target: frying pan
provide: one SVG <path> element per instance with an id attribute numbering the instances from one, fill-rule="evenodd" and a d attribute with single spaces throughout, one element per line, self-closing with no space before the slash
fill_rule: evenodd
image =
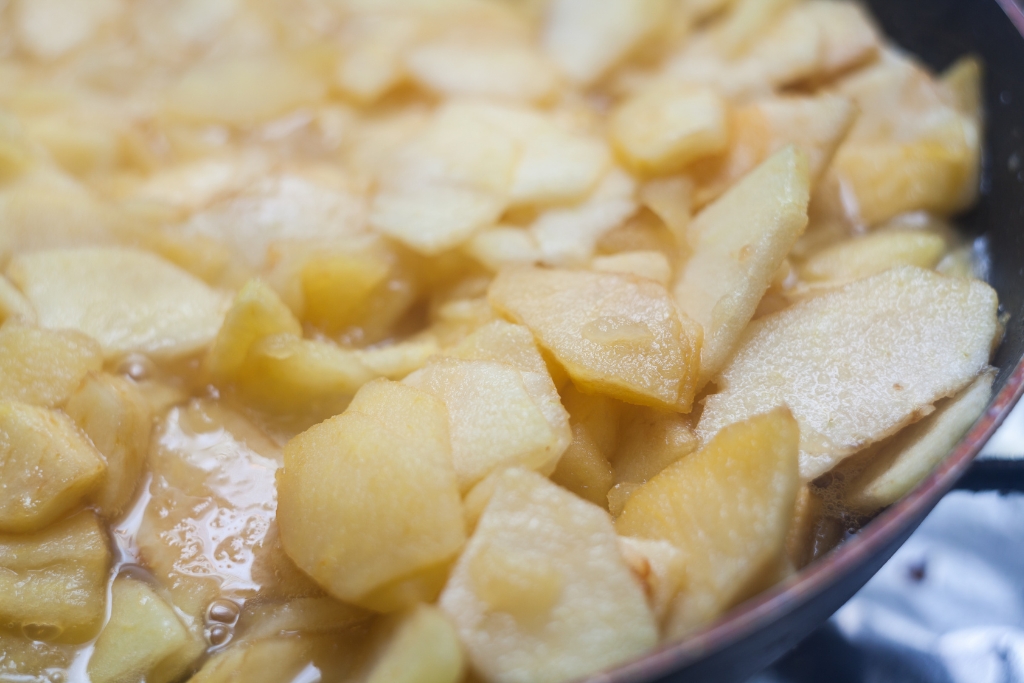
<path id="1" fill-rule="evenodd" d="M 935 69 L 943 70 L 959 57 L 971 53 L 981 56 L 986 68 L 986 150 L 979 205 L 958 222 L 966 235 L 983 241 L 991 258 L 987 280 L 998 291 L 1003 311 L 1011 315 L 1004 340 L 993 361 L 1000 371 L 992 404 L 947 459 L 908 496 L 879 515 L 851 539 L 789 580 L 739 607 L 714 624 L 681 643 L 669 645 L 637 661 L 590 679 L 591 683 L 702 683 L 743 681 L 778 659 L 812 632 L 846 602 L 883 566 L 938 502 L 964 475 L 979 452 L 1024 391 L 1024 138 L 1024 11 L 1011 0 L 866 0 L 882 28 L 891 38 Z"/>

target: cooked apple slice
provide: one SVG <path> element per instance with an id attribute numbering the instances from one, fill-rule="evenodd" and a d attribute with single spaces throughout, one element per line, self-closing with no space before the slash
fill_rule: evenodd
<path id="1" fill-rule="evenodd" d="M 586 0 L 557 0 L 550 4 L 543 30 L 543 45 L 548 54 L 569 79 L 580 85 L 589 85 L 609 71 L 645 40 L 657 32 L 667 14 L 668 4 L 657 0 L 610 0 L 597 7 Z"/>
<path id="2" fill-rule="evenodd" d="M 658 620 L 662 621 L 668 614 L 674 600 L 680 589 L 684 587 L 686 572 L 685 556 L 680 550 L 667 541 L 627 537 L 620 537 L 619 546 L 628 565 L 644 587 L 651 608 Z"/>
<path id="3" fill-rule="evenodd" d="M 329 419 L 293 439 L 285 449 L 285 466 L 278 476 L 278 522 L 284 549 L 297 564 L 337 598 L 355 603 L 384 584 L 454 558 L 466 538 L 461 503 L 452 461 L 447 412 L 442 402 L 421 390 L 380 379 L 363 388 L 345 414 Z"/>
<path id="4" fill-rule="evenodd" d="M 685 314 L 703 326 L 704 336 L 697 388 L 702 387 L 723 367 L 789 251 L 808 223 L 807 209 L 810 195 L 810 178 L 806 156 L 791 146 L 771 158 L 701 213 L 690 226 L 689 232 L 694 253 L 684 268 L 674 290 L 675 297 Z"/>
<path id="5" fill-rule="evenodd" d="M 852 508 L 869 514 L 895 502 L 904 496 L 918 483 L 949 453 L 988 405 L 996 372 L 988 370 L 958 395 L 939 404 L 934 413 L 873 448 L 873 453 L 861 456 L 871 458 L 868 466 L 846 489 L 845 501 Z"/>
<path id="6" fill-rule="evenodd" d="M 446 615 L 434 606 L 418 605 L 406 613 L 393 618 L 378 627 L 379 633 L 375 636 L 384 640 L 375 656 L 366 679 L 367 683 L 458 683 L 462 681 L 465 665 L 462 647 L 455 629 Z"/>
<path id="7" fill-rule="evenodd" d="M 692 162 L 701 158 L 725 152 L 729 143 L 729 114 L 726 103 L 713 89 L 665 83 L 652 86 L 633 96 L 617 108 L 610 118 L 610 135 L 618 150 L 634 169 L 647 173 L 664 174 L 679 171 Z"/>
<path id="8" fill-rule="evenodd" d="M 658 641 L 657 627 L 641 587 L 623 559 L 608 514 L 534 473 L 519 468 L 505 471 L 441 597 L 440 606 L 453 619 L 475 669 L 487 680 L 560 681 L 581 678 L 644 653 Z"/>
<path id="9" fill-rule="evenodd" d="M 243 366 L 252 345 L 265 337 L 285 333 L 302 336 L 301 324 L 273 290 L 260 280 L 251 280 L 237 294 L 212 345 L 206 362 L 211 373 L 218 381 L 231 381 L 235 378 Z"/>
<path id="10" fill-rule="evenodd" d="M 673 605 L 668 623 L 669 637 L 681 637 L 763 587 L 782 554 L 800 483 L 799 470 L 799 426 L 787 410 L 780 409 L 725 428 L 700 451 L 673 464 L 632 494 L 615 526 L 620 534 L 670 542 L 682 551 L 685 558 L 685 586 Z"/>
<path id="11" fill-rule="evenodd" d="M 153 412 L 144 394 L 132 383 L 110 374 L 98 374 L 89 377 L 64 408 L 67 414 L 89 438 L 106 462 L 106 473 L 102 483 L 90 497 L 100 514 L 108 519 L 113 519 L 122 512 L 130 501 L 139 484 L 149 447 L 152 428 Z"/>
<path id="12" fill-rule="evenodd" d="M 632 251 L 594 258 L 591 264 L 591 269 L 600 272 L 609 272 L 627 274 L 649 279 L 668 287 L 672 279 L 672 269 L 669 260 L 661 251 Z"/>
<path id="13" fill-rule="evenodd" d="M 0 535 L 0 593 L 5 597 L 0 603 L 0 619 L 25 631 L 36 634 L 39 639 L 78 643 L 87 641 L 95 636 L 103 621 L 108 577 L 111 561 L 106 532 L 94 514 L 84 511 L 35 534 Z"/>
<path id="14" fill-rule="evenodd" d="M 947 250 L 946 240 L 938 234 L 922 231 L 894 231 L 878 232 L 840 242 L 816 253 L 799 267 L 800 278 L 810 282 L 827 281 L 843 283 L 877 274 L 898 266 L 906 265 L 924 268 L 934 268 Z"/>
<path id="15" fill-rule="evenodd" d="M 309 670 L 323 676 L 322 680 L 349 680 L 358 663 L 360 650 L 365 647 L 365 638 L 358 634 L 343 633 L 326 636 L 289 635 L 242 642 L 217 653 L 207 660 L 199 672 L 188 681 L 192 683 L 234 683 L 241 680 L 250 683 L 276 683 L 301 679 L 303 672 Z"/>
<path id="16" fill-rule="evenodd" d="M 98 639 L 86 667 L 91 683 L 134 683 L 140 680 L 156 683 L 167 683 L 180 677 L 192 662 L 203 653 L 206 644 L 195 637 L 180 620 L 172 606 L 167 603 L 145 582 L 126 576 L 121 576 L 114 580 L 111 590 L 111 614 Z"/>
<path id="17" fill-rule="evenodd" d="M 108 359 L 135 352 L 162 359 L 170 359 L 188 355 L 204 348 L 213 340 L 221 324 L 227 305 L 225 297 L 188 273 L 148 252 L 125 248 L 55 249 L 19 255 L 10 264 L 8 274 L 35 307 L 43 327 L 76 329 L 97 340 Z"/>
<path id="18" fill-rule="evenodd" d="M 652 281 L 622 275 L 576 271 L 527 268 L 502 271 L 492 284 L 489 293 L 490 301 L 499 311 L 530 328 L 542 346 L 555 356 L 579 387 L 635 403 L 688 411 L 692 403 L 700 348 L 700 330 L 685 315 L 681 315 L 665 289 Z"/>
<path id="19" fill-rule="evenodd" d="M 697 450 L 700 444 L 689 418 L 676 413 L 641 407 L 634 407 L 623 416 L 618 443 L 611 455 L 615 484 L 643 484 L 675 462 Z"/>
<path id="20" fill-rule="evenodd" d="M 0 533 L 25 533 L 39 530 L 74 508 L 101 486 L 106 467 L 103 457 L 67 416 L 60 412 L 16 402 L 4 401 L 0 403 L 0 482 Z"/>
<path id="21" fill-rule="evenodd" d="M 92 339 L 80 333 L 68 330 L 49 330 L 36 328 L 13 319 L 0 327 L 0 400 L 13 400 L 46 407 L 56 407 L 66 402 L 90 372 L 101 370 L 103 360 L 101 347 Z"/>
<path id="22" fill-rule="evenodd" d="M 554 429 L 525 383 L 526 377 L 514 367 L 499 362 L 453 359 L 442 359 L 430 364 L 406 378 L 403 383 L 434 395 L 446 405 L 450 423 L 452 459 L 461 491 L 466 491 L 496 468 L 518 466 L 539 470 L 548 475 L 552 471 L 570 441 L 567 416 L 563 410 L 558 432 Z M 553 383 L 546 374 L 540 377 L 558 402 Z"/>
<path id="23" fill-rule="evenodd" d="M 560 460 L 551 480 L 581 497 L 601 507 L 607 507 L 607 493 L 614 483 L 614 473 L 610 461 L 618 441 L 622 404 L 604 396 L 583 394 L 570 384 L 562 390 L 562 400 L 569 414 L 572 433 L 572 441 Z"/>
<path id="24" fill-rule="evenodd" d="M 980 281 L 949 278 L 921 269 L 907 266 L 859 281 L 751 323 L 735 355 L 716 381 L 721 392 L 708 397 L 697 430 L 705 442 L 725 426 L 781 405 L 789 406 L 801 427 L 801 477 L 808 481 L 826 472 L 844 458 L 892 434 L 930 412 L 934 403 L 961 390 L 985 369 L 998 331 L 996 292 Z"/>

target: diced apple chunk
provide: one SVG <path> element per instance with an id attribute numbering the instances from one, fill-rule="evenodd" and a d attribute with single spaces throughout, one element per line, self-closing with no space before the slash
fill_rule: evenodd
<path id="1" fill-rule="evenodd" d="M 848 456 L 892 434 L 930 412 L 934 402 L 956 393 L 974 379 L 987 365 L 998 330 L 996 293 L 983 282 L 943 277 L 930 271 L 907 266 L 859 281 L 752 323 L 744 334 L 736 353 L 716 381 L 721 392 L 708 397 L 697 431 L 705 442 L 726 425 L 779 406 L 789 406 L 801 427 L 801 475 L 804 480 L 814 479 Z"/>
<path id="2" fill-rule="evenodd" d="M 771 158 L 701 213 L 689 227 L 694 254 L 686 265 L 674 290 L 676 299 L 685 314 L 703 326 L 704 334 L 698 388 L 702 387 L 723 367 L 788 253 L 807 225 L 810 193 L 810 178 L 806 156 L 795 148 L 790 147 Z"/>
<path id="3" fill-rule="evenodd" d="M 89 377 L 67 404 L 65 412 L 89 438 L 106 461 L 106 472 L 103 482 L 90 498 L 104 518 L 113 519 L 124 510 L 137 488 L 147 456 L 152 428 L 153 412 L 144 394 L 132 383 L 110 374 L 98 374 Z"/>
<path id="4" fill-rule="evenodd" d="M 331 342 L 300 338 L 291 334 L 278 334 L 264 338 L 252 345 L 234 383 L 242 399 L 263 410 L 294 416 L 305 416 L 315 420 L 336 414 L 343 409 L 358 389 L 377 376 L 361 362 L 356 351 L 343 348 Z"/>
<path id="5" fill-rule="evenodd" d="M 246 284 L 237 294 L 211 347 L 206 363 L 214 378 L 221 381 L 234 379 L 243 366 L 252 345 L 265 337 L 283 333 L 302 336 L 302 327 L 291 311 L 267 285 L 257 279 Z"/>
<path id="6" fill-rule="evenodd" d="M 640 586 L 623 559 L 607 513 L 531 472 L 510 468 L 503 475 L 441 597 L 440 606 L 453 620 L 475 668 L 486 680 L 539 683 L 577 679 L 638 656 L 657 643 L 658 629 Z"/>
<path id="7" fill-rule="evenodd" d="M 502 272 L 491 285 L 489 296 L 492 303 L 499 311 L 529 327 L 540 343 L 563 365 L 577 385 L 589 391 L 606 394 L 630 402 L 688 411 L 692 403 L 701 341 L 699 328 L 680 313 L 664 288 L 656 283 L 621 275 L 562 270 L 516 269 Z"/>
<path id="8" fill-rule="evenodd" d="M 55 60 L 91 39 L 100 27 L 118 16 L 123 6 L 114 0 L 94 0 L 90 2 L 76 2 L 65 0 L 20 0 L 14 3 L 12 20 L 20 45 L 32 55 L 42 60 Z"/>
<path id="9" fill-rule="evenodd" d="M 278 476 L 278 519 L 283 547 L 296 564 L 336 597 L 354 603 L 384 584 L 453 558 L 466 539 L 461 504 L 451 457 L 447 411 L 441 401 L 426 393 L 401 384 L 380 380 L 364 387 L 347 412 L 314 427 L 290 441 L 285 451 L 285 466 Z"/>
<path id="10" fill-rule="evenodd" d="M 563 410 L 556 430 L 526 384 L 528 377 L 510 365 L 492 361 L 452 359 L 437 360 L 406 378 L 403 383 L 434 395 L 446 405 L 450 421 L 452 456 L 460 490 L 466 491 L 492 471 L 500 467 L 519 466 L 550 473 L 570 441 L 567 415 Z M 553 384 L 545 371 L 544 375 L 533 374 L 545 384 L 556 405 L 557 395 Z"/>
<path id="11" fill-rule="evenodd" d="M 608 72 L 646 39 L 657 32 L 666 13 L 668 4 L 659 0 L 608 0 L 596 6 L 586 0 L 557 0 L 549 5 L 542 38 L 544 47 L 551 58 L 569 79 L 581 85 L 589 85 Z"/>
<path id="12" fill-rule="evenodd" d="M 0 515 L 0 533 L 23 533 L 36 531 L 51 523 L 78 505 L 101 485 L 106 468 L 103 458 L 66 415 L 59 412 L 17 402 L 0 401 Z"/>
<path id="13" fill-rule="evenodd" d="M 984 373 L 960 394 L 940 404 L 934 413 L 872 449 L 873 453 L 857 457 L 869 457 L 870 461 L 866 469 L 847 487 L 845 500 L 852 508 L 869 514 L 895 502 L 911 491 L 953 448 L 987 406 L 996 372 L 989 371 Z"/>
<path id="14" fill-rule="evenodd" d="M 799 427 L 787 410 L 781 409 L 726 428 L 698 452 L 675 463 L 632 494 L 615 526 L 620 534 L 670 542 L 685 554 L 685 585 L 672 608 L 668 624 L 669 637 L 678 637 L 714 618 L 733 605 L 762 588 L 771 570 L 782 556 L 799 486 Z"/>
<path id="15" fill-rule="evenodd" d="M 125 248 L 88 248 L 52 250 L 20 255 L 11 262 L 8 274 L 36 308 L 40 324 L 45 327 L 76 329 L 98 340 L 107 359 L 135 352 L 163 359 L 177 358 L 201 350 L 212 341 L 221 325 L 227 302 L 222 295 L 188 273 L 148 252 Z"/>
<path id="16" fill-rule="evenodd" d="M 242 126 L 259 124 L 297 108 L 314 104 L 321 100 L 326 93 L 326 84 L 309 68 L 296 59 L 280 55 L 267 54 L 262 56 L 226 58 L 197 65 L 187 72 L 167 93 L 166 111 L 171 116 L 188 122 L 236 125 Z"/>
<path id="17" fill-rule="evenodd" d="M 550 124 L 531 131 L 522 141 L 523 148 L 517 164 L 510 191 L 510 201 L 514 206 L 533 205 L 569 204 L 583 199 L 595 187 L 611 165 L 611 154 L 607 144 L 600 137 L 571 133 Z"/>
<path id="18" fill-rule="evenodd" d="M 5 623 L 33 631 L 48 639 L 76 643 L 84 642 L 95 636 L 103 621 L 107 582 L 111 559 L 105 531 L 93 513 L 85 511 L 33 535 L 0 535 L 0 593 L 5 597 L 0 603 L 0 618 Z"/>
<path id="19" fill-rule="evenodd" d="M 383 626 L 388 637 L 375 658 L 366 679 L 367 683 L 460 683 L 465 666 L 461 643 L 453 626 L 446 615 L 435 607 L 427 605 L 420 605 Z"/>
<path id="20" fill-rule="evenodd" d="M 497 41 L 478 38 L 474 40 L 443 38 L 422 44 L 412 50 L 407 59 L 409 70 L 413 79 L 424 88 L 446 96 L 481 97 L 527 102 L 541 101 L 550 97 L 559 85 L 559 74 L 539 51 L 528 44 L 511 41 Z"/>
<path id="21" fill-rule="evenodd" d="M 892 268 L 905 265 L 923 268 L 934 268 L 947 250 L 946 240 L 937 234 L 921 231 L 883 231 L 840 242 L 816 253 L 799 267 L 801 279 L 812 282 L 823 281 L 842 283 L 878 274 Z"/>
<path id="22" fill-rule="evenodd" d="M 190 653 L 194 658 L 202 653 L 203 644 L 198 644 L 172 608 L 149 586 L 137 579 L 121 576 L 113 581 L 111 616 L 100 635 L 88 663 L 87 670 L 91 683 L 135 683 L 141 680 L 156 683 L 166 683 L 180 677 L 191 662 Z"/>
<path id="23" fill-rule="evenodd" d="M 669 84 L 658 84 L 641 92 L 625 102 L 612 114 L 610 134 L 618 149 L 631 166 L 642 172 L 664 174 L 680 170 L 693 161 L 725 151 L 729 143 L 729 127 L 727 104 L 714 90 Z"/>
<path id="24" fill-rule="evenodd" d="M 0 329 L 0 400 L 13 400 L 46 407 L 56 407 L 66 402 L 90 372 L 100 371 L 103 361 L 101 348 L 95 341 L 80 333 L 67 330 L 48 330 L 32 327 L 15 320 L 4 324 Z"/>

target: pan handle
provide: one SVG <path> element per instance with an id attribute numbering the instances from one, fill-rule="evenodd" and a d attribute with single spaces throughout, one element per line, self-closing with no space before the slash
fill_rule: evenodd
<path id="1" fill-rule="evenodd" d="M 957 483 L 954 489 L 977 492 L 990 491 L 997 491 L 1002 493 L 1015 492 L 1024 492 L 1024 453 L 1017 455 L 981 455 L 973 463 L 965 475 Z M 1024 444 L 1020 444 L 1023 452 Z"/>

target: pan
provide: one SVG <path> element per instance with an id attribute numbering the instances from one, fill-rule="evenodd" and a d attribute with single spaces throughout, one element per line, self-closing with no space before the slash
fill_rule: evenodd
<path id="1" fill-rule="evenodd" d="M 781 657 L 821 625 L 882 567 L 940 500 L 968 472 L 973 460 L 1024 392 L 1024 136 L 1024 11 L 1012 0 L 868 0 L 868 4 L 883 29 L 898 44 L 938 71 L 946 68 L 960 56 L 974 53 L 982 58 L 986 68 L 986 149 L 979 205 L 959 220 L 959 226 L 988 257 L 986 278 L 999 294 L 1003 312 L 1010 315 L 1005 339 L 993 360 L 999 372 L 991 405 L 947 459 L 907 497 L 879 515 L 852 538 L 802 572 L 738 608 L 685 641 L 666 646 L 640 660 L 590 679 L 592 683 L 702 683 L 743 681 Z M 1000 476 L 1021 476 L 1024 462 L 989 464 L 986 479 L 998 489 Z"/>

